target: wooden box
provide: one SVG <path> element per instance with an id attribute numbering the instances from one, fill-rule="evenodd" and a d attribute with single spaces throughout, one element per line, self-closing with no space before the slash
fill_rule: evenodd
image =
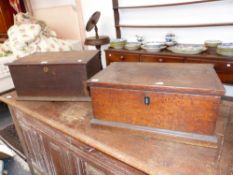
<path id="1" fill-rule="evenodd" d="M 88 80 L 88 85 L 90 86 L 94 118 L 92 119 L 92 123 L 96 124 L 120 127 L 162 133 L 179 136 L 200 138 L 200 135 L 214 135 L 216 123 L 221 97 L 224 93 L 224 88 L 212 66 L 214 65 L 206 64 L 193 64 L 171 63 L 112 63 L 111 65 Z M 202 139 L 213 139 L 208 137 Z"/>
<path id="2" fill-rule="evenodd" d="M 99 51 L 72 51 L 68 52 L 57 52 L 39 53 L 24 57 L 13 62 L 8 65 L 9 67 L 18 97 L 19 100 L 28 100 L 63 101 L 83 101 L 90 100 L 89 93 L 86 87 L 86 80 L 101 70 L 101 65 L 99 55 Z"/>

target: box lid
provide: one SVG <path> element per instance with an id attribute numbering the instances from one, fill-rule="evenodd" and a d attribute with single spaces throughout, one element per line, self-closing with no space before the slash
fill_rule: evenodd
<path id="1" fill-rule="evenodd" d="M 32 54 L 28 56 L 18 59 L 13 62 L 8 64 L 9 65 L 29 65 L 48 64 L 86 64 L 91 59 L 99 53 L 99 51 L 95 50 L 87 51 L 72 51 L 54 52 L 38 53 Z"/>
<path id="2" fill-rule="evenodd" d="M 88 81 L 88 86 L 110 87 L 115 88 L 139 90 L 145 90 L 168 91 L 186 93 L 204 94 L 215 95 L 223 95 L 225 91 L 223 86 L 211 64 L 198 64 L 176 63 L 119 63 L 115 62 L 117 63 L 113 63 L 105 69 L 98 73 L 89 80 Z"/>

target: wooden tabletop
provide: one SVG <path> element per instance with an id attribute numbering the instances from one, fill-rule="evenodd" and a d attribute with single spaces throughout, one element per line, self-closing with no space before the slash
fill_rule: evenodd
<path id="1" fill-rule="evenodd" d="M 233 173 L 233 107 L 233 102 L 223 101 L 221 108 L 220 120 L 228 120 L 225 136 L 225 140 L 222 149 L 204 148 L 205 147 L 194 146 L 162 140 L 155 136 L 152 137 L 149 133 L 147 137 L 139 132 L 117 129 L 91 126 L 89 121 L 92 116 L 91 104 L 88 102 L 41 102 L 15 101 L 16 94 L 14 92 L 13 92 L 0 96 L 0 100 L 28 114 L 32 117 L 54 128 L 99 150 L 109 155 L 149 174 L 164 175 L 215 175 L 219 174 L 224 175 L 229 175 Z"/>

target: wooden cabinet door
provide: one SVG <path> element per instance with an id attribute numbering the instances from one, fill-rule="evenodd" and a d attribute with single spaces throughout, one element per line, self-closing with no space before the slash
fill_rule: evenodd
<path id="1" fill-rule="evenodd" d="M 19 126 L 20 138 L 24 145 L 26 156 L 32 172 L 32 174 L 47 175 L 127 175 L 140 175 L 144 173 L 130 166 L 99 151 L 94 148 L 87 145 L 75 139 L 72 139 L 66 135 L 60 132 L 55 129 L 51 128 L 36 120 L 32 120 L 29 115 L 26 114 L 15 108 L 11 108 L 11 112 L 15 123 Z"/>
<path id="2" fill-rule="evenodd" d="M 71 161 L 73 165 L 73 173 L 76 175 L 106 175 L 110 173 L 107 173 L 101 170 L 95 166 L 94 166 L 83 159 L 80 158 L 78 154 L 73 153 L 71 156 Z"/>
<path id="3" fill-rule="evenodd" d="M 27 153 L 27 158 L 28 160 L 32 165 L 34 173 L 43 175 L 46 174 L 51 174 L 50 169 L 48 166 L 49 164 L 45 150 L 44 143 L 44 139 L 40 133 L 35 130 L 31 127 L 25 124 L 20 122 L 20 125 L 26 148 Z"/>
<path id="4" fill-rule="evenodd" d="M 54 175 L 107 175 L 106 171 L 102 170 L 98 167 L 86 160 L 85 157 L 79 156 L 83 154 L 79 152 L 75 152 L 71 151 L 68 145 L 67 146 L 53 140 L 47 137 L 47 153 L 49 157 L 51 164 L 52 171 Z"/>
<path id="5" fill-rule="evenodd" d="M 32 174 L 42 174 L 40 175 L 48 174 L 50 175 L 49 170 L 48 164 L 46 156 L 44 144 L 44 140 L 40 132 L 38 132 L 32 128 L 25 118 L 25 114 L 15 108 L 14 109 L 11 105 L 9 107 L 13 121 L 17 131 L 17 133 L 20 139 L 28 164 Z"/>
<path id="6" fill-rule="evenodd" d="M 116 159 L 101 152 L 96 149 L 77 140 L 71 139 L 72 154 L 73 160 L 72 162 L 76 162 L 74 166 L 75 168 L 79 167 L 79 170 L 83 170 L 81 172 L 85 175 L 144 175 L 146 174 Z"/>
<path id="7" fill-rule="evenodd" d="M 54 175 L 73 175 L 77 174 L 73 172 L 72 169 L 73 169 L 72 166 L 70 159 L 69 149 L 67 148 L 63 145 L 56 142 L 49 140 L 51 139 L 47 137 L 47 150 L 46 150 L 49 157 L 50 162 L 52 171 Z"/>

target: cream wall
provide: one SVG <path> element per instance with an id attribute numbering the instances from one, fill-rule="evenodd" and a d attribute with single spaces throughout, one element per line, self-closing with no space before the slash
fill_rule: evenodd
<path id="1" fill-rule="evenodd" d="M 133 24 L 184 24 L 224 22 L 233 22 L 233 0 L 223 0 L 223 1 L 200 4 L 190 5 L 171 7 L 151 8 L 141 9 L 121 10 L 120 15 L 121 23 L 124 24 L 128 23 Z M 177 41 L 181 43 L 202 43 L 208 39 L 219 39 L 225 42 L 233 42 L 233 26 L 228 27 L 218 27 L 196 28 L 181 28 L 173 29 L 175 28 L 153 29 L 142 29 L 122 28 L 122 37 L 130 41 L 136 40 L 135 35 L 143 35 L 146 41 L 163 41 L 166 33 L 171 32 L 175 33 L 177 37 Z M 100 34 L 104 34 L 109 36 L 112 38 L 116 38 L 115 33 L 113 13 L 112 6 L 112 0 L 101 0 L 96 3 L 98 1 L 92 0 L 81 0 L 83 11 L 84 22 L 86 22 L 92 13 L 97 10 L 101 12 L 101 16 L 100 20 L 98 24 Z M 153 4 L 182 2 L 186 2 L 189 0 L 139 0 L 135 1 L 131 0 L 119 0 L 120 6 L 135 5 L 146 5 Z M 88 37 L 89 36 L 94 34 L 93 30 L 91 33 L 87 33 Z M 105 66 L 105 59 L 103 59 L 103 63 Z"/>
<path id="2" fill-rule="evenodd" d="M 206 23 L 233 22 L 233 0 L 223 0 L 223 1 L 200 4 L 171 7 L 152 8 L 142 9 L 121 10 L 120 13 L 121 24 L 127 24 L 125 23 L 134 24 L 183 24 Z M 177 37 L 177 41 L 181 43 L 202 43 L 208 39 L 218 39 L 224 42 L 233 42 L 233 26 L 226 27 L 218 27 L 196 28 L 187 28 L 175 29 L 171 28 L 157 29 L 132 29 L 122 28 L 122 37 L 130 41 L 135 40 L 135 34 L 143 35 L 146 41 L 160 41 L 164 40 L 164 36 L 169 32 L 175 33 Z M 115 33 L 113 13 L 111 0 L 102 0 L 98 1 L 92 0 L 81 0 L 82 3 L 84 20 L 86 22 L 90 15 L 97 10 L 102 13 L 98 26 L 101 34 L 109 35 L 111 38 L 115 38 Z M 119 6 L 138 5 L 144 5 L 165 3 L 186 2 L 189 0 L 139 0 L 135 1 L 131 0 L 119 0 Z M 233 96 L 233 86 L 225 86 L 227 91 L 226 96 Z M 86 35 L 93 35 L 93 33 L 89 33 Z M 105 64 L 105 59 L 103 59 L 103 63 Z"/>
<path id="3" fill-rule="evenodd" d="M 223 1 L 200 4 L 180 6 L 168 7 L 155 8 L 123 10 L 120 11 L 120 15 L 121 23 L 124 24 L 128 23 L 131 24 L 185 24 L 202 23 L 233 22 L 233 0 L 223 0 Z M 188 28 L 174 29 L 170 28 L 158 29 L 122 29 L 122 37 L 130 40 L 134 40 L 136 34 L 143 35 L 147 41 L 154 40 L 164 40 L 165 33 L 171 32 L 175 33 L 179 42 L 188 43 L 203 43 L 207 39 L 219 39 L 225 42 L 233 41 L 233 26 L 229 27 L 220 27 L 198 28 Z M 90 0 L 81 0 L 82 4 L 84 17 L 84 21 L 88 21 L 87 20 L 91 13 L 97 10 L 101 11 L 102 14 L 101 19 L 99 24 L 100 28 L 100 33 L 108 34 L 111 38 L 115 37 L 114 25 L 113 20 L 113 15 L 112 4 L 111 0 L 102 0 L 98 1 Z M 139 0 L 135 1 L 131 0 L 119 0 L 119 4 L 122 6 L 133 5 L 141 5 L 167 3 L 184 2 L 189 0 Z"/>
<path id="4" fill-rule="evenodd" d="M 51 28 L 55 30 L 60 38 L 69 39 L 74 39 L 81 40 L 81 42 L 83 42 L 85 38 L 85 33 L 83 29 L 84 28 L 81 8 L 80 5 L 78 5 L 80 1 L 72 0 L 31 0 L 32 10 L 33 8 L 33 14 L 35 18 L 40 19 L 46 22 Z"/>
<path id="5" fill-rule="evenodd" d="M 222 0 L 222 1 L 200 4 L 170 7 L 140 9 L 122 10 L 120 11 L 121 19 L 121 23 L 140 24 L 185 24 L 202 23 L 233 22 L 233 0 Z M 177 37 L 177 41 L 183 43 L 202 43 L 208 39 L 218 39 L 224 42 L 233 42 L 233 26 L 228 27 L 218 27 L 196 28 L 188 28 L 174 29 L 170 28 L 158 29 L 122 29 L 122 37 L 127 39 L 130 41 L 135 39 L 135 34 L 143 35 L 146 41 L 163 41 L 166 33 L 171 32 L 175 33 Z M 112 0 L 54 0 L 31 0 L 34 9 L 44 9 L 53 7 L 66 6 L 73 7 L 73 11 L 77 9 L 77 2 L 81 2 L 82 11 L 84 24 L 85 24 L 93 12 L 97 11 L 101 11 L 101 17 L 98 24 L 99 30 L 99 34 L 111 36 L 109 38 L 115 38 L 115 32 L 112 5 Z M 76 22 L 66 17 L 62 18 L 58 18 L 57 21 L 61 27 L 61 32 L 65 31 L 73 37 L 77 38 L 84 35 L 83 33 L 76 37 L 76 29 L 81 27 Z M 133 5 L 144 5 L 164 3 L 186 2 L 189 0 L 139 0 L 135 1 L 131 0 L 119 0 L 119 4 L 122 6 Z M 231 86 L 227 86 L 227 94 L 233 96 L 233 89 Z M 104 55 L 103 53 L 102 61 L 104 66 L 106 65 Z M 89 36 L 94 35 L 94 31 L 85 34 Z M 43 18 L 51 18 L 50 14 L 43 16 Z M 67 25 L 63 25 L 65 21 Z M 102 48 L 105 49 L 107 45 Z"/>

